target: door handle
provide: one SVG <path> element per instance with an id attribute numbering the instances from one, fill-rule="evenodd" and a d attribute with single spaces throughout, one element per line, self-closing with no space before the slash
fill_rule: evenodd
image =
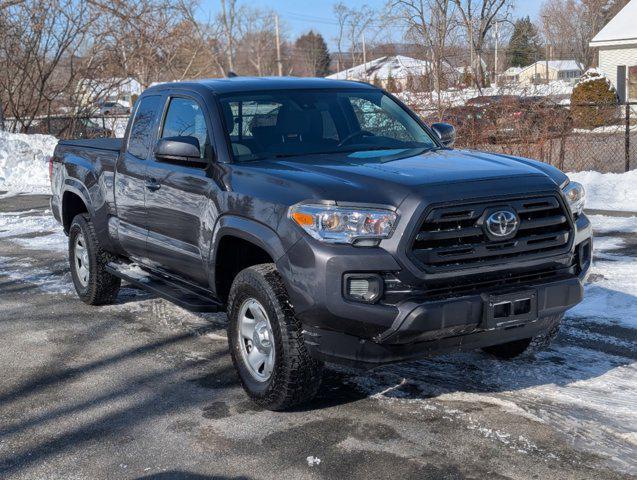
<path id="1" fill-rule="evenodd" d="M 151 191 L 156 191 L 160 189 L 161 188 L 161 184 L 158 183 L 156 179 L 153 178 L 153 179 L 148 180 L 146 183 L 146 188 Z"/>

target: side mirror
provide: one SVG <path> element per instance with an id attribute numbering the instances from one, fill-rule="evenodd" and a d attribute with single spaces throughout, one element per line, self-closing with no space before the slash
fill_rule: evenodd
<path id="1" fill-rule="evenodd" d="M 455 129 L 452 125 L 445 123 L 435 123 L 430 126 L 440 139 L 443 145 L 450 148 L 454 145 L 456 138 L 456 133 Z"/>
<path id="2" fill-rule="evenodd" d="M 199 142 L 197 138 L 192 136 L 178 136 L 174 137 L 167 137 L 159 140 L 156 145 L 154 152 L 155 157 L 158 161 L 176 164 L 184 164 L 195 167 L 204 168 L 208 165 L 208 161 L 201 158 L 201 152 Z"/>

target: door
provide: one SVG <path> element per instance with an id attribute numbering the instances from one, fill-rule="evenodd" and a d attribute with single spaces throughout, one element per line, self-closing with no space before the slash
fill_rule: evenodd
<path id="1" fill-rule="evenodd" d="M 142 97 L 136 109 L 129 132 L 128 141 L 117 163 L 114 184 L 115 201 L 117 210 L 118 226 L 118 235 L 121 246 L 133 260 L 143 261 L 146 253 L 146 238 L 147 234 L 146 215 L 146 169 L 159 122 L 163 98 L 159 95 Z"/>
<path id="2" fill-rule="evenodd" d="M 160 131 L 159 138 L 186 136 L 196 138 L 199 144 L 201 159 L 209 161 L 200 166 L 194 166 L 192 162 L 184 163 L 174 160 L 169 161 L 156 159 L 153 155 L 148 163 L 147 182 L 155 188 L 146 191 L 146 204 L 148 233 L 147 242 L 147 250 L 151 265 L 204 286 L 208 285 L 207 273 L 205 266 L 209 237 L 204 232 L 206 219 L 210 219 L 210 210 L 215 203 L 209 200 L 209 194 L 214 184 L 207 174 L 212 156 L 212 144 L 207 116 L 199 102 L 193 98 L 178 96 L 171 96 Z"/>

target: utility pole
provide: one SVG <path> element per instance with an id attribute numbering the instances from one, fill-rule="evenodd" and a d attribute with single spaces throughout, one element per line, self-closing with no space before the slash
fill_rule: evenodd
<path id="1" fill-rule="evenodd" d="M 549 36 L 547 32 L 546 38 L 546 42 L 545 63 L 545 83 L 548 84 L 549 82 L 549 67 L 550 47 Z M 545 15 L 543 17 L 545 29 L 547 29 L 548 21 L 548 17 L 549 16 Z"/>
<path id="2" fill-rule="evenodd" d="M 494 66 L 494 84 L 497 88 L 498 84 L 498 48 L 499 34 L 498 30 L 499 26 L 499 21 L 495 20 L 495 43 Z"/>
<path id="3" fill-rule="evenodd" d="M 235 13 L 234 8 L 234 3 L 231 2 L 229 11 L 226 9 L 226 0 L 221 0 L 222 11 L 223 19 L 223 25 L 225 32 L 227 43 L 227 55 L 228 67 L 230 71 L 234 71 L 234 61 L 233 57 L 234 43 L 234 38 L 232 30 L 234 26 L 234 18 Z"/>
<path id="4" fill-rule="evenodd" d="M 547 41 L 546 50 L 546 54 L 545 52 L 546 58 L 545 64 L 546 74 L 546 84 L 550 83 L 549 82 L 549 65 L 550 47 Z"/>
<path id="5" fill-rule="evenodd" d="M 277 61 L 276 59 L 278 70 L 278 76 L 283 76 L 283 69 L 281 57 L 280 38 L 279 23 L 279 19 L 278 14 L 275 14 L 275 23 L 276 45 L 276 49 Z"/>
<path id="6" fill-rule="evenodd" d="M 362 40 L 363 58 L 365 77 L 368 82 L 367 65 L 366 45 L 365 38 L 365 34 L 363 31 L 362 36 Z"/>

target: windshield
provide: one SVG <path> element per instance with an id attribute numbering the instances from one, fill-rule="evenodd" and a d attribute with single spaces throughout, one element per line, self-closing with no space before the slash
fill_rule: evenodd
<path id="1" fill-rule="evenodd" d="M 293 156 L 378 150 L 412 149 L 417 148 L 430 149 L 438 147 L 435 141 L 404 109 L 380 90 L 324 90 L 320 91 L 279 91 L 233 94 L 221 96 L 220 101 L 235 161 L 248 161 L 266 158 L 280 158 Z"/>

